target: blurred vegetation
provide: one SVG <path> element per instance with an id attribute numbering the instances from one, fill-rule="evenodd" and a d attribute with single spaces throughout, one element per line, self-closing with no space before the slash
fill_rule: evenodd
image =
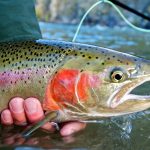
<path id="1" fill-rule="evenodd" d="M 74 24 L 78 23 L 83 15 L 91 5 L 98 1 L 99 0 L 36 0 L 36 9 L 37 15 L 40 21 L 53 22 L 65 23 Z M 107 4 L 101 4 L 97 7 L 89 14 L 84 23 L 87 24 L 99 24 L 114 27 L 112 26 L 120 25 L 120 26 L 125 24 L 124 22 L 111 6 Z M 119 0 L 119 1 L 124 3 L 133 8 L 148 15 L 150 15 L 150 1 L 148 0 L 123 0 Z M 130 21 L 135 24 L 140 26 L 144 26 L 147 25 L 147 22 L 142 20 L 140 17 L 137 17 L 129 12 L 125 11 L 127 10 L 122 10 L 122 11 L 128 19 Z"/>

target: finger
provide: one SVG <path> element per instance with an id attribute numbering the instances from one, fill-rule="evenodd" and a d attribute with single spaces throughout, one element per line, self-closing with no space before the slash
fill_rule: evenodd
<path id="1" fill-rule="evenodd" d="M 39 138 L 35 137 L 34 139 L 33 137 L 28 139 L 27 139 L 25 143 L 25 145 L 31 145 L 29 146 L 33 145 L 32 146 L 39 144 L 40 141 Z"/>
<path id="2" fill-rule="evenodd" d="M 26 113 L 27 119 L 30 121 L 28 122 L 34 123 L 39 121 L 44 118 L 44 114 L 41 104 L 38 99 L 34 98 L 29 98 L 25 100 L 24 103 L 24 109 Z"/>
<path id="3" fill-rule="evenodd" d="M 6 110 L 2 111 L 1 116 L 1 120 L 2 124 L 7 125 L 12 125 L 13 123 L 13 119 L 11 113 L 9 109 L 4 109 Z"/>
<path id="4" fill-rule="evenodd" d="M 25 125 L 26 123 L 26 119 L 24 110 L 23 105 L 24 99 L 23 99 L 19 97 L 15 97 L 17 98 L 13 98 L 10 102 L 9 105 L 10 111 L 12 115 L 14 122 L 16 125 Z"/>
<path id="5" fill-rule="evenodd" d="M 10 145 L 15 143 L 15 139 L 14 136 L 11 136 L 3 138 L 3 143 L 6 145 Z"/>
<path id="6" fill-rule="evenodd" d="M 42 129 L 49 131 L 53 133 L 56 129 L 54 125 L 53 124 L 53 123 L 48 122 L 42 126 Z"/>
<path id="7" fill-rule="evenodd" d="M 85 123 L 77 122 L 70 122 L 66 124 L 65 124 L 62 128 L 60 132 L 61 135 L 64 136 L 68 136 L 75 133 L 80 131 L 83 130 L 86 126 L 86 124 Z"/>
<path id="8" fill-rule="evenodd" d="M 67 144 L 75 142 L 76 138 L 75 140 L 75 136 L 74 138 L 71 134 L 70 136 L 65 136 L 62 138 L 65 144 L 66 143 Z"/>

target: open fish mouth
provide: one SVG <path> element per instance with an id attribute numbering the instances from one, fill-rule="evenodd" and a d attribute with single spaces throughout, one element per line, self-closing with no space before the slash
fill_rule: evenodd
<path id="1" fill-rule="evenodd" d="M 150 107 L 150 95 L 139 95 L 131 94 L 132 91 L 136 88 L 140 86 L 149 81 L 150 81 L 150 75 L 142 75 L 144 76 L 140 76 L 133 78 L 127 83 L 121 87 L 116 90 L 110 97 L 107 103 L 109 108 L 112 108 L 113 112 L 121 112 L 123 114 L 133 113 L 135 112 L 142 111 Z"/>

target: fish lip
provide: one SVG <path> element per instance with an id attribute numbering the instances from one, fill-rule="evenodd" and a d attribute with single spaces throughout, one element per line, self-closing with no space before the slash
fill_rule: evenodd
<path id="1" fill-rule="evenodd" d="M 150 95 L 138 95 L 130 94 L 131 92 L 132 91 L 137 87 L 143 84 L 148 81 L 150 81 L 150 73 L 149 75 L 145 75 L 140 77 L 140 76 L 135 78 L 135 81 L 132 81 L 124 85 L 116 90 L 110 97 L 107 104 L 109 108 L 112 108 L 113 109 L 127 101 L 135 100 L 140 101 L 150 101 Z M 134 86 L 133 86 L 126 91 L 122 97 L 118 100 L 117 97 L 118 94 L 121 93 L 123 86 L 126 86 L 131 83 L 135 83 Z M 137 85 L 136 82 L 137 80 L 141 80 L 137 82 Z"/>

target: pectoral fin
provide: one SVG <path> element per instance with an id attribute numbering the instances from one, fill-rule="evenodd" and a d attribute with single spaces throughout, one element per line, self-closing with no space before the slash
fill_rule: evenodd
<path id="1" fill-rule="evenodd" d="M 27 137 L 31 134 L 36 130 L 42 126 L 46 123 L 50 121 L 54 121 L 55 119 L 56 117 L 57 119 L 58 113 L 57 111 L 53 111 L 53 112 L 48 113 L 43 120 L 42 120 L 34 125 L 29 129 L 24 132 L 23 132 L 22 136 L 25 137 Z"/>

